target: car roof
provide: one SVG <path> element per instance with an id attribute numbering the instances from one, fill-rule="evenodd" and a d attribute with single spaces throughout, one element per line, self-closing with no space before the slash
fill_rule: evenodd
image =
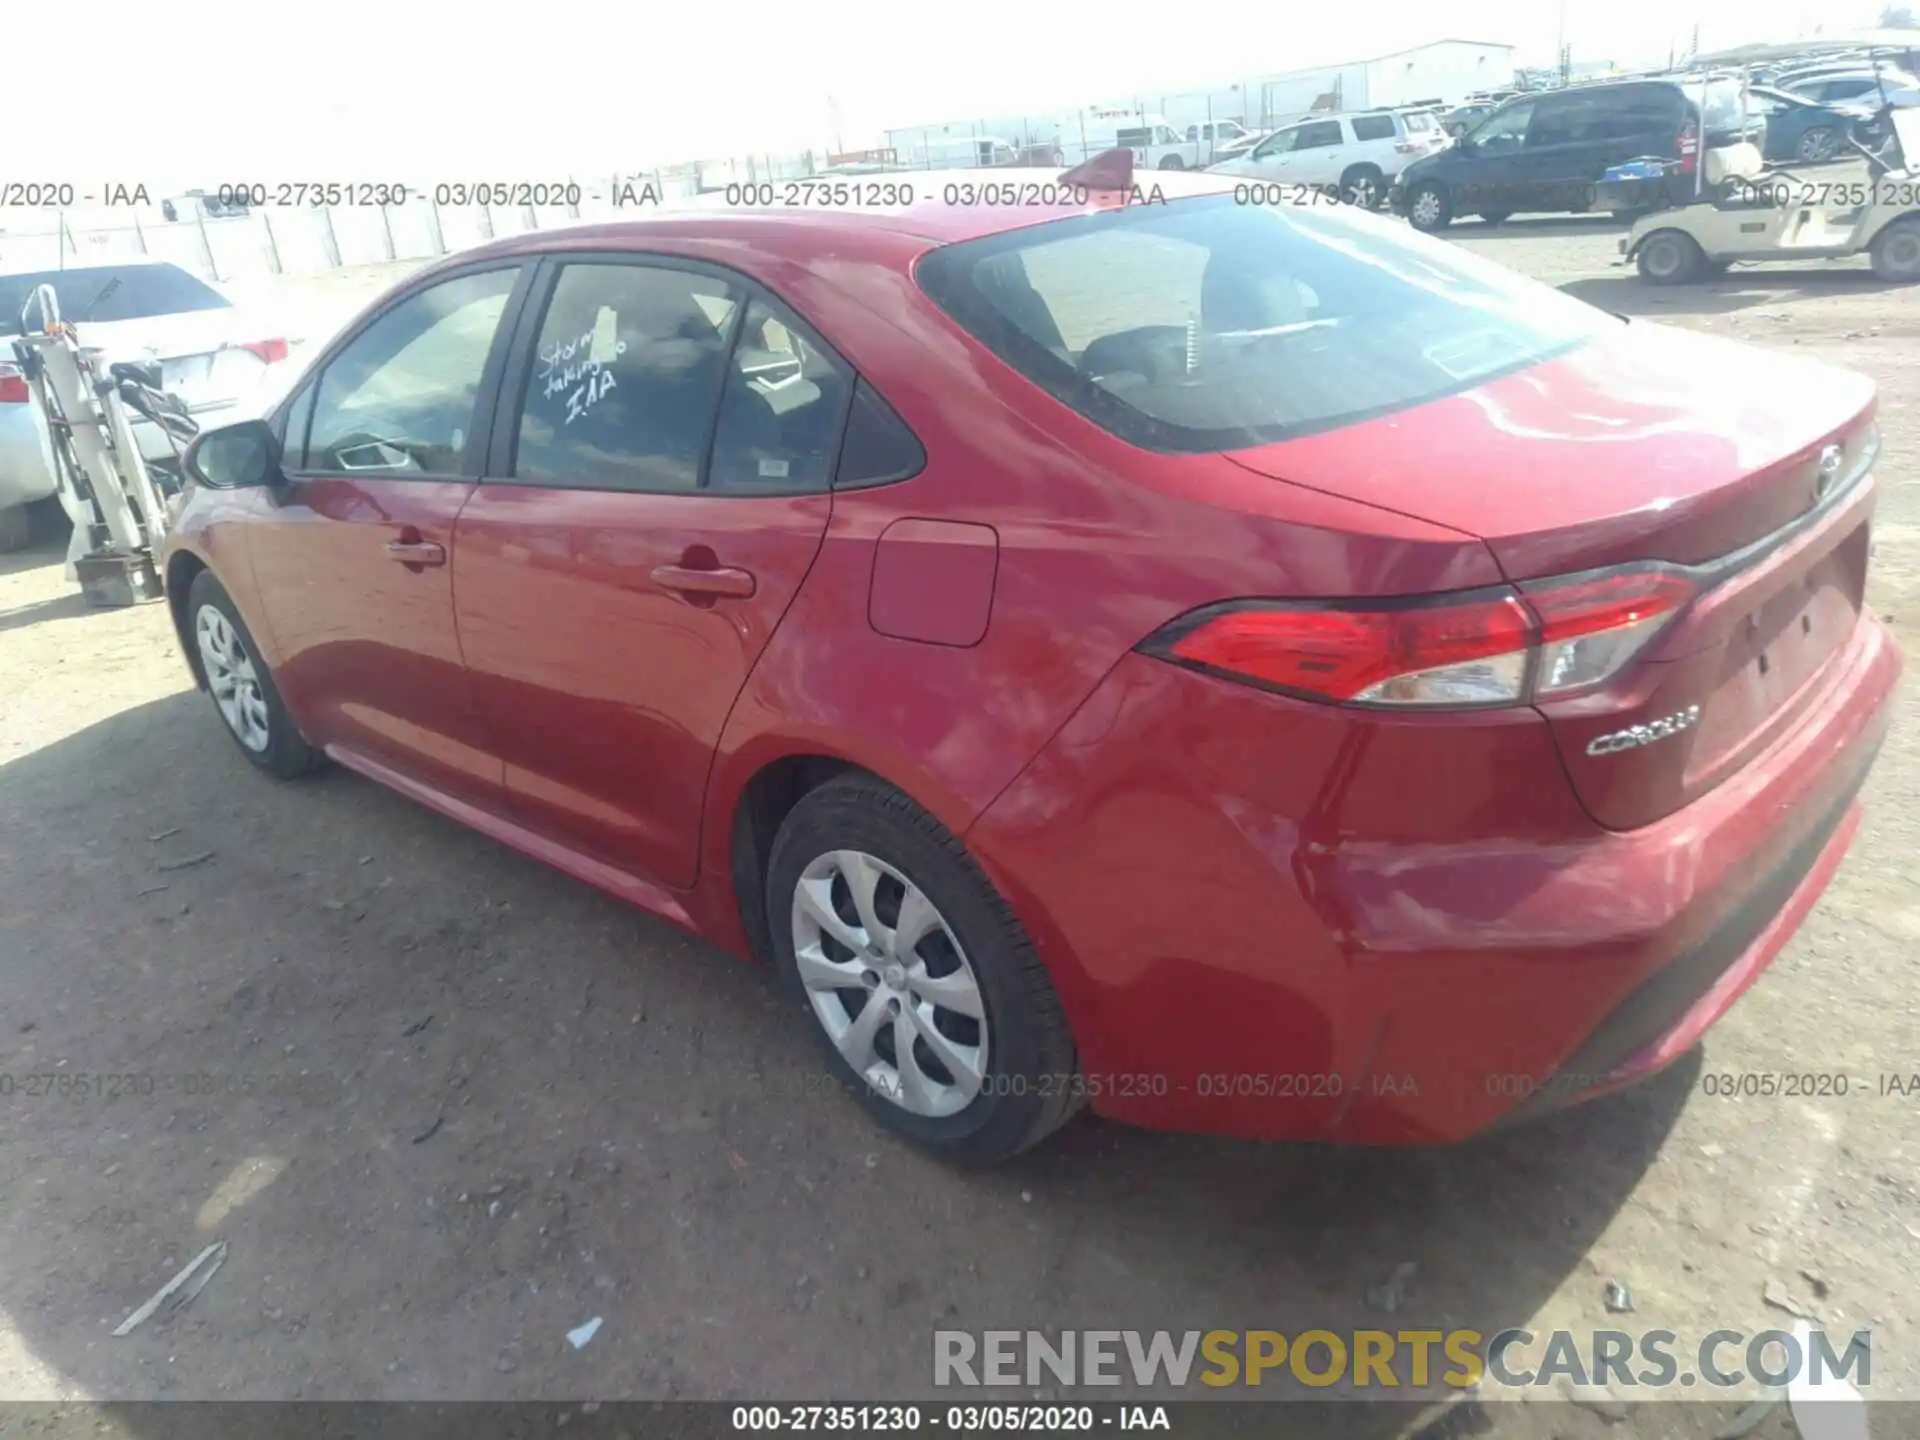
<path id="1" fill-rule="evenodd" d="M 597 240 L 610 249 L 645 249 L 650 240 L 696 239 L 721 233 L 777 252 L 787 240 L 795 251 L 811 251 L 832 234 L 892 235 L 920 242 L 923 248 L 987 236 L 1070 216 L 1125 208 L 1132 192 L 1088 191 L 1086 204 L 1060 203 L 1057 193 L 1069 171 L 1055 168 L 997 167 L 942 171 L 909 171 L 880 180 L 846 181 L 834 177 L 770 182 L 776 198 L 793 186 L 795 203 L 789 207 L 728 204 L 723 193 L 647 207 L 633 219 L 523 232 L 462 251 L 447 261 L 541 252 L 550 248 L 580 249 Z M 1236 178 L 1197 171 L 1142 169 L 1134 171 L 1134 184 L 1144 200 L 1172 200 L 1231 192 Z M 912 188 L 911 201 L 893 206 L 808 208 L 806 186 L 853 184 L 865 189 Z M 960 193 L 972 202 L 947 203 L 948 186 L 972 187 Z"/>

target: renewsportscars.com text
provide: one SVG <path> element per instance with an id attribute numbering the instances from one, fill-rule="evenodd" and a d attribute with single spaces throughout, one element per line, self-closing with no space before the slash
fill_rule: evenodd
<path id="1" fill-rule="evenodd" d="M 1690 1344 L 1671 1331 L 1531 1332 L 1517 1327 L 1487 1335 L 1474 1330 L 1234 1331 L 934 1331 L 933 1378 L 936 1387 L 1098 1386 L 1327 1387 L 1339 1384 L 1374 1389 L 1468 1388 L 1489 1379 L 1505 1387 L 1551 1387 L 1563 1381 L 1635 1389 L 1717 1390 L 1756 1384 L 1777 1387 L 1804 1375 L 1816 1383 L 1838 1376 L 1865 1390 L 1871 1385 L 1871 1335 L 1863 1330 L 1841 1338 L 1815 1330 L 1804 1344 L 1790 1331 L 1717 1330 Z"/>

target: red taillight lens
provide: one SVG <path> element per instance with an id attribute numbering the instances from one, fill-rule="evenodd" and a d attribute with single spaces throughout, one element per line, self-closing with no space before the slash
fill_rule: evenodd
<path id="1" fill-rule="evenodd" d="M 1526 584 L 1520 593 L 1505 587 L 1413 602 L 1361 605 L 1243 601 L 1183 618 L 1141 647 L 1167 660 L 1307 698 L 1337 703 L 1407 707 L 1498 706 L 1562 696 L 1600 683 L 1620 671 L 1698 591 L 1686 573 L 1665 568 L 1639 567 Z"/>
<path id="2" fill-rule="evenodd" d="M 289 352 L 288 342 L 282 337 L 244 344 L 240 347 L 256 355 L 266 364 L 272 364 L 285 360 Z"/>
<path id="3" fill-rule="evenodd" d="M 1512 591 L 1497 591 L 1436 603 L 1373 609 L 1275 605 L 1233 609 L 1208 617 L 1164 647 L 1168 657 L 1312 698 L 1341 702 L 1445 705 L 1514 703 L 1522 698 L 1532 620 Z"/>
<path id="4" fill-rule="evenodd" d="M 1693 174 L 1696 166 L 1698 144 L 1694 127 L 1690 124 L 1681 130 L 1677 138 L 1677 144 L 1679 159 L 1679 171 L 1683 174 Z"/>
<path id="5" fill-rule="evenodd" d="M 27 403 L 31 398 L 26 380 L 15 365 L 5 364 L 0 366 L 0 404 L 11 403 Z"/>

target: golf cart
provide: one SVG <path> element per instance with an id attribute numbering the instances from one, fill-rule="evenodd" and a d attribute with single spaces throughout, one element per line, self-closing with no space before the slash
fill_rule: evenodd
<path id="1" fill-rule="evenodd" d="M 1693 200 L 1641 216 L 1621 245 L 1621 263 L 1632 263 L 1650 284 L 1678 284 L 1724 272 L 1734 262 L 1769 262 L 1837 258 L 1866 253 L 1878 278 L 1897 282 L 1920 282 L 1920 110 L 1883 103 L 1878 113 L 1893 142 L 1876 153 L 1849 136 L 1848 145 L 1866 161 L 1870 179 L 1851 183 L 1812 182 L 1765 165 L 1759 147 L 1746 142 L 1707 150 L 1695 172 Z M 1798 46 L 1750 46 L 1726 56 L 1748 64 L 1768 57 L 1758 52 L 1809 49 L 1804 41 Z M 1879 44 L 1915 46 L 1920 36 Z"/>

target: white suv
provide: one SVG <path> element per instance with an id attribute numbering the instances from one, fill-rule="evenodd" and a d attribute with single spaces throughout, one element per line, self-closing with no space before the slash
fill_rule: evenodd
<path id="1" fill-rule="evenodd" d="M 1407 164 L 1445 147 L 1449 139 L 1430 110 L 1379 110 L 1310 117 L 1277 130 L 1243 156 L 1209 167 L 1209 171 L 1290 185 L 1335 188 L 1342 200 L 1376 209 L 1385 199 L 1391 182 Z"/>

